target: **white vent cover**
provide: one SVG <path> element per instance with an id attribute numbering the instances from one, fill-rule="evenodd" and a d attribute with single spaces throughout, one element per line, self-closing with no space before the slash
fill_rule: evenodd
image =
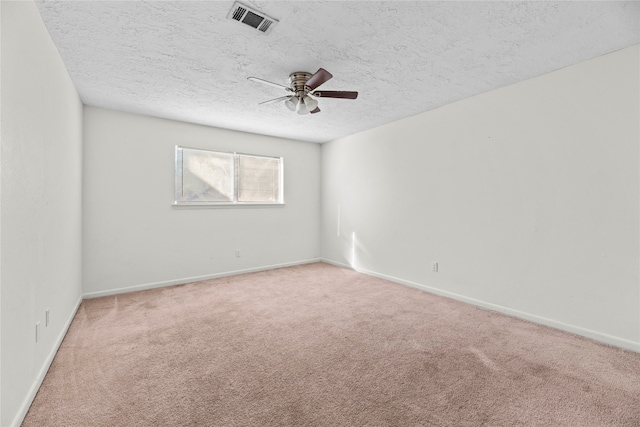
<path id="1" fill-rule="evenodd" d="M 262 33 L 267 34 L 271 31 L 278 22 L 278 20 L 267 16 L 263 13 L 237 2 L 233 6 L 228 15 L 227 18 L 233 20 L 243 23 L 257 30 Z"/>

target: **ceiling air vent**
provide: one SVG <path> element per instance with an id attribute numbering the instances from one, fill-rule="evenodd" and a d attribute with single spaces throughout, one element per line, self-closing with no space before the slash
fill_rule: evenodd
<path id="1" fill-rule="evenodd" d="M 276 19 L 269 17 L 262 13 L 245 5 L 235 2 L 227 17 L 228 18 L 243 23 L 265 34 L 268 34 L 278 22 Z"/>

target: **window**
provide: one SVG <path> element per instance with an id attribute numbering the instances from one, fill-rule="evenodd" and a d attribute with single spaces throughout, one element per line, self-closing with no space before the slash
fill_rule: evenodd
<path id="1" fill-rule="evenodd" d="M 231 205 L 254 204 L 283 204 L 283 159 L 278 157 L 269 157 L 245 154 L 218 152 L 194 149 L 176 146 L 175 183 L 175 205 Z"/>

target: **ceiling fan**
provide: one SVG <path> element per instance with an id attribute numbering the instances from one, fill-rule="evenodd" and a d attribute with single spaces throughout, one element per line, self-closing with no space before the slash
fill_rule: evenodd
<path id="1" fill-rule="evenodd" d="M 281 97 L 259 103 L 259 105 L 266 105 L 278 102 L 283 101 L 290 110 L 295 111 L 301 115 L 317 113 L 321 111 L 315 98 L 327 98 L 356 99 L 359 92 L 351 91 L 327 91 L 315 90 L 334 76 L 330 73 L 321 67 L 316 73 L 312 74 L 308 72 L 292 72 L 289 77 L 290 85 L 287 86 L 254 77 L 248 77 L 248 80 L 284 89 L 292 93 Z"/>

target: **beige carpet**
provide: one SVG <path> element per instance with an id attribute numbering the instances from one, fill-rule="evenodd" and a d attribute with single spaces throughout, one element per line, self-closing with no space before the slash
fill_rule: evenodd
<path id="1" fill-rule="evenodd" d="M 612 348 L 579 337 L 326 264 L 319 263 L 84 301 L 22 425 L 27 426 L 513 426 L 640 426 L 640 354 Z"/>

